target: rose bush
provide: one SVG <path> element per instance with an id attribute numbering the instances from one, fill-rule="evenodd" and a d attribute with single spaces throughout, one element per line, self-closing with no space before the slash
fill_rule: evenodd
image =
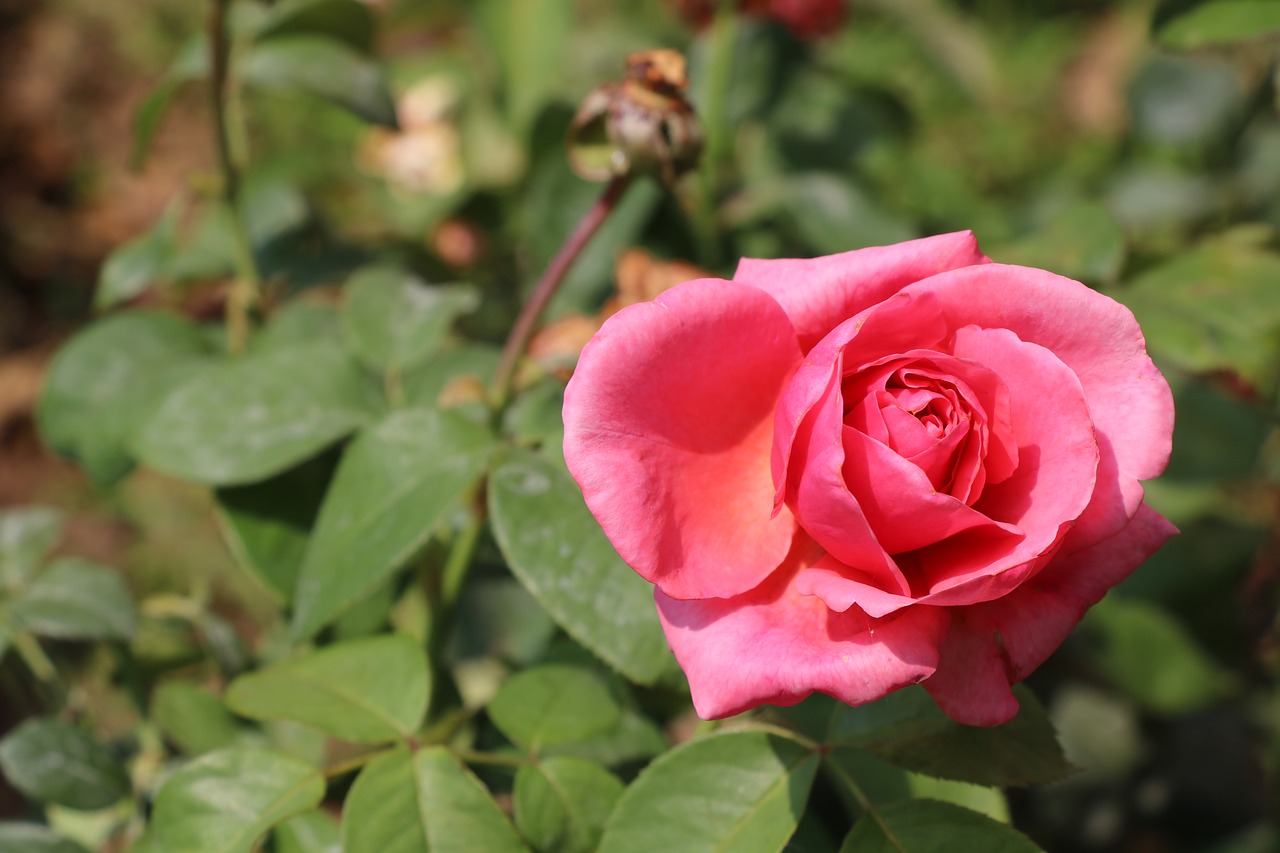
<path id="1" fill-rule="evenodd" d="M 656 605 L 670 645 L 689 678 L 695 708 L 704 719 L 731 715 L 762 703 L 793 704 L 816 690 L 855 705 L 920 682 L 945 712 L 962 723 L 992 726 L 1014 717 L 1019 706 L 1010 689 L 1054 652 L 1087 609 L 1176 531 L 1143 501 L 1142 481 L 1162 472 L 1170 451 L 1174 408 L 1169 387 L 1147 355 L 1141 332 L 1128 309 L 1081 284 L 1039 269 L 994 264 L 980 252 L 971 233 L 958 233 L 809 260 L 742 260 L 732 281 L 699 278 L 613 316 L 587 346 L 565 396 L 565 458 L 592 511 L 622 558 L 655 586 Z"/>

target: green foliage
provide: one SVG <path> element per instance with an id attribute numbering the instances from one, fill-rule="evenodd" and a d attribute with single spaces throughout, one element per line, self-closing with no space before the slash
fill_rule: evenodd
<path id="1" fill-rule="evenodd" d="M 1237 0 L 1137 4 L 849 3 L 847 24 L 821 39 L 803 39 L 762 15 L 727 15 L 700 32 L 679 22 L 673 3 L 619 4 L 549 0 L 372 4 L 351 0 L 229 0 L 225 24 L 227 165 L 187 178 L 152 224 L 118 246 L 100 267 L 90 318 L 51 309 L 52 326 L 83 320 L 49 365 L 36 416 L 42 442 L 88 475 L 41 485 L 42 507 L 0 510 L 0 705 L 17 720 L 0 741 L 0 769 L 30 822 L 0 824 L 2 851 L 502 851 L 886 851 L 1176 848 L 1269 850 L 1264 806 L 1276 773 L 1273 555 L 1280 479 L 1276 417 L 1280 359 L 1280 124 L 1274 114 L 1277 4 Z M 664 283 L 659 263 L 640 276 L 617 262 L 633 246 L 730 277 L 738 257 L 804 257 L 969 228 L 993 260 L 1045 268 L 1099 288 L 1131 308 L 1175 392 L 1179 423 L 1167 476 L 1147 485 L 1147 501 L 1183 528 L 1180 537 L 1122 584 L 1017 694 L 1022 712 L 1002 727 L 959 726 L 916 685 L 853 709 L 824 696 L 699 724 L 654 610 L 652 586 L 628 568 L 593 519 L 562 460 L 564 382 L 579 343 L 610 311 Z M 510 402 L 494 402 L 501 351 L 527 293 L 602 190 L 570 171 L 563 146 L 575 101 L 621 72 L 627 51 L 671 44 L 689 55 L 689 92 L 707 141 L 700 169 L 672 187 L 637 180 L 570 268 L 543 319 L 544 332 L 516 366 Z M 207 107 L 215 39 L 147 6 L 171 41 L 134 118 L 134 161 L 142 166 L 168 112 Z M 1184 838 L 1188 815 L 1204 823 L 1202 845 Z M 1204 779 L 1237 811 L 1209 804 Z M 1003 788 L 1038 786 L 1006 802 Z"/>
<path id="2" fill-rule="evenodd" d="M 803 813 L 819 761 L 817 753 L 792 739 L 767 731 L 736 731 L 691 741 L 654 761 L 624 793 L 607 824 L 599 849 L 604 853 L 659 849 L 698 850 L 782 851 Z"/>
<path id="3" fill-rule="evenodd" d="M 419 727 L 429 699 L 429 679 L 425 656 L 418 643 L 403 635 L 388 635 L 334 644 L 314 653 L 243 675 L 229 685 L 225 698 L 227 706 L 240 716 L 262 720 L 290 720 L 314 727 L 331 736 L 356 743 L 385 743 L 408 737 Z"/>
<path id="4" fill-rule="evenodd" d="M 393 413 L 360 435 L 346 451 L 320 510 L 299 576 L 295 597 L 294 633 L 298 638 L 311 635 L 409 561 L 477 480 L 493 449 L 493 439 L 487 430 L 457 413 L 407 408 Z"/>
<path id="5" fill-rule="evenodd" d="M 628 569 L 593 522 L 575 485 L 562 468 L 532 452 L 508 452 L 497 458 L 488 491 L 495 536 L 510 562 L 511 570 L 569 634 L 623 674 L 641 683 L 654 683 L 668 667 L 671 658 L 653 610 L 650 586 Z"/>
<path id="6" fill-rule="evenodd" d="M 38 802 L 62 805 L 78 809 L 100 809 L 111 805 L 129 794 L 129 780 L 123 768 L 103 745 L 82 729 L 53 719 L 32 719 L 13 730 L 0 743 L 0 770 L 26 796 Z"/>
<path id="7" fill-rule="evenodd" d="M 357 778 L 348 797 L 342 824 L 342 846 L 346 850 L 415 851 L 520 851 L 526 849 L 509 822 L 490 797 L 484 786 L 444 749 L 435 747 L 415 751 L 399 748 L 371 762 Z"/>
<path id="8" fill-rule="evenodd" d="M 981 850 L 993 853 L 1034 853 L 1040 849 L 1028 839 L 1007 826 L 982 815 L 949 803 L 920 799 L 898 803 L 880 810 L 876 818 L 864 818 L 849 835 L 841 848 L 841 853 L 941 853 L 956 850 Z"/>
<path id="9" fill-rule="evenodd" d="M 189 763 L 168 777 L 157 793 L 146 848 L 154 853 L 176 853 L 195 849 L 212 853 L 248 853 L 270 828 L 295 815 L 306 812 L 319 804 L 324 792 L 324 782 L 318 771 L 301 761 L 264 749 L 225 749 L 208 754 Z"/>

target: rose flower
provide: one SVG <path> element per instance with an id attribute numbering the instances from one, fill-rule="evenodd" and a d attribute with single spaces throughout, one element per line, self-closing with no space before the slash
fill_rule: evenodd
<path id="1" fill-rule="evenodd" d="M 818 690 L 854 706 L 917 682 L 959 723 L 993 726 L 1013 718 L 1019 706 L 1010 689 L 1055 651 L 1087 609 L 1157 549 L 1176 529 L 1143 502 L 1142 481 L 1162 473 L 1170 451 L 1174 409 L 1169 386 L 1148 357 L 1139 327 L 1127 308 L 1077 282 L 1041 270 L 990 263 L 967 232 L 808 260 L 742 260 L 732 280 L 694 279 L 611 317 L 586 347 L 565 395 L 565 458 L 594 515 L 623 559 L 651 583 L 667 639 L 689 680 L 696 711 L 704 718 L 726 717 L 763 703 L 790 705 Z"/>

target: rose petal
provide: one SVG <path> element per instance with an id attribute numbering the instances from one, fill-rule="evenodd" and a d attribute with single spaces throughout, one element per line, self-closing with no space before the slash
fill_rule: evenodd
<path id="1" fill-rule="evenodd" d="M 989 263 L 989 259 L 979 251 L 972 232 L 964 231 L 915 240 L 884 247 L 872 247 L 814 259 L 741 260 L 734 276 L 735 281 L 747 283 L 770 294 L 782 305 L 797 331 L 802 348 L 807 351 L 843 321 L 882 301 L 909 284 L 941 272 L 971 265 Z"/>
<path id="2" fill-rule="evenodd" d="M 763 703 L 790 706 L 817 690 L 853 706 L 872 701 L 894 690 L 922 681 L 934 671 L 939 643 L 945 635 L 949 621 L 945 611 L 917 606 L 887 619 L 873 620 L 856 610 L 834 614 L 818 598 L 798 594 L 792 582 L 794 565 L 754 590 L 732 599 L 676 600 L 656 590 L 655 599 L 668 642 L 688 678 L 695 707 L 700 717 L 710 719 L 733 715 Z M 798 545 L 797 566 L 813 557 L 812 545 Z"/>
<path id="3" fill-rule="evenodd" d="M 786 557 L 796 523 L 785 509 L 772 518 L 774 488 L 769 463 L 774 411 L 782 386 L 802 357 L 789 321 L 775 301 L 756 289 L 710 278 L 684 283 L 651 302 L 630 306 L 609 319 L 585 350 L 565 396 L 565 459 L 592 512 L 625 562 L 673 598 L 722 597 L 739 594 L 759 584 Z"/>
<path id="4" fill-rule="evenodd" d="M 1036 576 L 1003 598 L 953 611 L 957 616 L 942 648 L 938 671 L 923 684 L 940 706 L 957 721 L 973 725 L 995 725 L 1009 720 L 1016 712 L 1016 700 L 1010 710 L 1010 685 L 1028 676 L 1058 648 L 1088 609 L 1148 558 L 1177 530 L 1150 507 L 1143 506 L 1120 533 L 1086 550 L 1056 559 Z M 992 665 L 993 655 L 1000 661 L 998 667 Z"/>
<path id="5" fill-rule="evenodd" d="M 1074 281 L 1041 270 L 995 264 L 944 272 L 909 289 L 933 292 L 943 301 L 950 325 L 957 327 L 969 324 L 1010 330 L 1022 340 L 1040 345 L 1054 353 L 1076 375 L 1084 392 L 1103 453 L 1103 475 L 1115 470 L 1117 478 L 1131 483 L 1157 476 L 1163 471 L 1170 453 L 1173 422 L 1173 400 L 1168 384 L 1146 354 L 1144 338 L 1131 312 L 1121 304 Z M 1091 510 L 1074 532 L 1069 546 L 1075 550 L 1114 534 L 1132 515 L 1120 512 L 1122 497 L 1133 494 L 1130 484 L 1117 489 L 1100 489 L 1097 500 L 1105 507 Z M 1114 453 L 1114 469 L 1106 456 Z"/>

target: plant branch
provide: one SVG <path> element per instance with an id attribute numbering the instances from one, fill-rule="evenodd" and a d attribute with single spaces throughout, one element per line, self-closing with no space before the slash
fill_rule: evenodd
<path id="1" fill-rule="evenodd" d="M 227 20 L 230 0 L 214 0 L 209 26 L 209 36 L 211 56 L 211 102 L 215 128 L 216 146 L 222 182 L 222 200 L 228 212 L 233 237 L 235 276 L 227 296 L 225 309 L 228 351 L 233 354 L 242 354 L 247 344 L 251 313 L 260 301 L 261 279 L 242 214 L 240 175 L 235 153 L 229 118 L 229 66 L 231 49 Z"/>
<path id="2" fill-rule="evenodd" d="M 593 206 L 587 211 L 548 265 L 521 311 L 504 346 L 503 352 L 491 386 L 491 397 L 495 413 L 499 415 L 508 405 L 519 360 L 526 349 L 541 316 L 567 273 L 590 240 L 615 208 L 629 184 L 629 176 L 621 176 L 613 179 Z"/>

